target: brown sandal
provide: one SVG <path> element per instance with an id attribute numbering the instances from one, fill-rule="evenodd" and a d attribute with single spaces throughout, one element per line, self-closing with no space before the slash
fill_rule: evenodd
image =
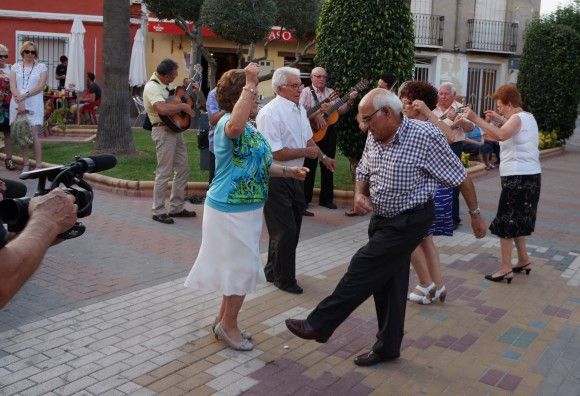
<path id="1" fill-rule="evenodd" d="M 7 169 L 11 171 L 16 169 L 16 165 L 15 167 L 13 160 L 10 158 L 9 160 L 8 158 L 4 160 L 5 164 L 6 169 Z"/>

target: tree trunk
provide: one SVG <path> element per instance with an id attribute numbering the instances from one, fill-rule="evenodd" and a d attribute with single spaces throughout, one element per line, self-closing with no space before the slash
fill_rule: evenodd
<path id="1" fill-rule="evenodd" d="M 130 43 L 129 16 L 129 2 L 119 2 L 115 0 L 104 0 L 103 13 L 104 80 L 102 102 L 99 111 L 99 122 L 95 150 L 99 152 L 122 153 L 135 153 L 135 148 L 130 123 L 130 89 L 128 83 L 129 67 L 130 59 L 127 55 L 131 53 Z"/>

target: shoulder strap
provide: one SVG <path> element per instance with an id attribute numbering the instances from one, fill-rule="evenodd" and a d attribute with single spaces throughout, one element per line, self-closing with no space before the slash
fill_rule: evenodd
<path id="1" fill-rule="evenodd" d="M 318 98 L 312 85 L 309 87 L 312 95 L 315 101 L 315 104 L 318 105 L 320 104 L 320 102 Z"/>

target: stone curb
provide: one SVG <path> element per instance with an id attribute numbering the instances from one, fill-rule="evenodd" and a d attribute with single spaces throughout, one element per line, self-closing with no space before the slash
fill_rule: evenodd
<path id="1" fill-rule="evenodd" d="M 84 178 L 94 188 L 122 195 L 136 197 L 152 197 L 154 181 L 136 181 L 120 179 L 106 176 L 97 173 L 91 174 L 86 173 Z M 187 196 L 195 195 L 204 197 L 208 187 L 208 182 L 188 182 L 186 189 Z M 336 190 L 334 192 L 335 200 L 337 204 L 351 204 L 354 195 L 354 191 Z M 564 146 L 548 149 L 540 151 L 540 159 L 544 159 L 563 154 L 565 150 Z M 475 162 L 468 170 L 469 175 L 474 178 L 487 174 L 484 165 L 478 162 Z M 13 155 L 13 159 L 17 164 L 22 164 L 22 159 Z M 320 189 L 314 188 L 314 194 L 315 198 L 319 195 Z M 59 165 L 47 163 L 43 163 L 44 167 L 57 166 Z M 169 182 L 167 194 L 171 191 L 172 182 Z M 0 157 L 3 161 L 5 157 L 5 153 L 0 153 Z"/>

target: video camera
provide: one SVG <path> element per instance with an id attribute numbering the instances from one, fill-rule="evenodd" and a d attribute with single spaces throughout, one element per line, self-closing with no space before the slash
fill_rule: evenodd
<path id="1" fill-rule="evenodd" d="M 113 168 L 117 164 L 116 156 L 104 154 L 85 158 L 75 157 L 75 162 L 67 166 L 58 166 L 21 173 L 20 179 L 38 179 L 37 190 L 33 196 L 41 196 L 64 184 L 64 191 L 74 196 L 75 202 L 78 206 L 77 218 L 88 217 L 92 213 L 93 189 L 83 178 L 84 173 L 95 173 Z M 22 198 L 6 199 L 0 202 L 0 220 L 8 225 L 8 230 L 12 232 L 18 232 L 25 228 L 29 218 L 28 209 L 31 197 Z M 81 222 L 77 222 L 72 228 L 59 235 L 59 239 L 70 239 L 78 237 L 84 233 L 85 227 Z M 45 185 L 47 180 L 51 182 L 50 188 L 46 189 Z"/>

